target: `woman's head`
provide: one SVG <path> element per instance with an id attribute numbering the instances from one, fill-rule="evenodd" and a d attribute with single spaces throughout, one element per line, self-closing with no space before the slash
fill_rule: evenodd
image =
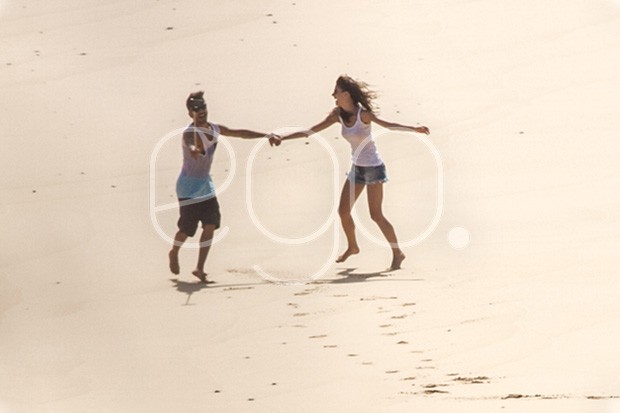
<path id="1" fill-rule="evenodd" d="M 375 108 L 373 101 L 377 96 L 375 92 L 370 90 L 368 86 L 365 82 L 358 81 L 347 75 L 341 75 L 337 80 L 333 96 L 337 98 L 337 103 L 341 104 L 340 94 L 348 94 L 351 100 L 354 105 L 360 105 L 368 111 L 374 112 Z"/>

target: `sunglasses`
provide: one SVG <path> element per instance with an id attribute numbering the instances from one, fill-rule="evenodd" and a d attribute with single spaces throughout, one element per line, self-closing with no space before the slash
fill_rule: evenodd
<path id="1" fill-rule="evenodd" d="M 204 100 L 201 100 L 195 99 L 197 100 L 190 100 L 189 104 L 188 105 L 191 111 L 198 111 L 206 109 L 206 102 L 205 104 Z"/>

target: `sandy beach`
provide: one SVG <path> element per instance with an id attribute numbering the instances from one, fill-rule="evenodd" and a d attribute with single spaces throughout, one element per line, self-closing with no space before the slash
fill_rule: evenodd
<path id="1" fill-rule="evenodd" d="M 620 412 L 620 266 L 616 256 L 620 238 L 619 190 L 620 0 L 515 1 L 329 1 L 61 0 L 0 1 L 0 228 L 0 412 L 11 412 Z M 364 193 L 355 208 L 361 252 L 338 265 L 334 259 L 347 246 L 335 209 L 350 161 L 349 147 L 336 125 L 308 139 L 294 140 L 272 149 L 266 141 L 222 137 L 212 171 L 222 211 L 222 224 L 205 267 L 211 282 L 203 285 L 190 274 L 196 259 L 195 238 L 181 251 L 179 276 L 169 273 L 168 255 L 178 216 L 175 182 L 181 166 L 180 132 L 191 121 L 184 106 L 188 93 L 204 89 L 212 122 L 235 128 L 281 132 L 314 125 L 332 109 L 334 81 L 343 73 L 368 82 L 377 92 L 381 118 L 431 128 L 430 136 L 372 128 L 391 180 L 385 185 L 384 212 L 393 222 L 407 258 L 399 271 L 388 271 L 391 250 L 370 218 Z"/>

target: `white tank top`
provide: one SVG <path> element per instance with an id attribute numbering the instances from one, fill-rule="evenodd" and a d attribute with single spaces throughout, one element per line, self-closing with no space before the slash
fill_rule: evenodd
<path id="1" fill-rule="evenodd" d="M 205 151 L 205 155 L 200 155 L 196 158 L 192 157 L 189 146 L 185 140 L 185 134 L 194 133 L 194 128 L 193 123 L 189 125 L 184 132 L 184 139 L 182 140 L 183 162 L 182 168 L 176 184 L 177 197 L 182 199 L 189 198 L 198 198 L 207 197 L 215 195 L 215 187 L 212 179 L 210 175 L 210 170 L 212 163 L 220 132 L 219 127 L 215 124 L 209 123 L 214 138 L 210 141 L 201 129 L 196 129 L 198 137 L 202 142 Z"/>
<path id="2" fill-rule="evenodd" d="M 353 126 L 347 127 L 343 119 L 339 115 L 339 120 L 342 126 L 341 132 L 343 137 L 350 143 L 352 150 L 352 161 L 354 165 L 365 167 L 380 166 L 383 162 L 379 154 L 373 137 L 371 131 L 371 124 L 365 124 L 361 119 L 361 107 L 357 108 L 356 120 Z"/>

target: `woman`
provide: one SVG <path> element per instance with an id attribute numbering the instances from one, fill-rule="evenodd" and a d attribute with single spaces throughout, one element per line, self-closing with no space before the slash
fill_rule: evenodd
<path id="1" fill-rule="evenodd" d="M 429 129 L 424 126 L 417 127 L 398 124 L 380 119 L 376 116 L 372 102 L 376 94 L 368 89 L 367 84 L 343 75 L 338 78 L 332 95 L 336 101 L 336 106 L 324 120 L 310 128 L 310 133 L 317 133 L 337 122 L 341 123 L 341 134 L 352 146 L 352 167 L 342 189 L 338 211 L 347 240 L 348 246 L 346 251 L 335 261 L 339 263 L 360 252 L 355 233 L 355 225 L 351 215 L 352 206 L 366 187 L 371 219 L 376 222 L 392 249 L 393 255 L 390 270 L 399 269 L 406 256 L 399 247 L 397 238 L 393 226 L 382 213 L 383 185 L 387 180 L 385 166 L 377 150 L 371 131 L 371 121 L 387 129 L 406 130 L 420 133 L 429 134 Z M 283 140 L 300 138 L 309 136 L 308 132 L 297 132 L 279 138 Z"/>

